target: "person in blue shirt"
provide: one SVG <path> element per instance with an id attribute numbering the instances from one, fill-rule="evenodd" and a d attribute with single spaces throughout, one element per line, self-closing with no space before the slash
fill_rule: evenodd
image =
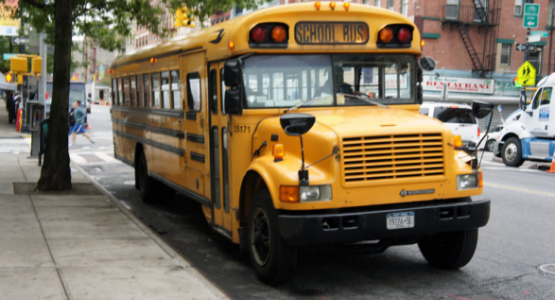
<path id="1" fill-rule="evenodd" d="M 72 143 L 68 146 L 74 146 L 77 134 L 81 134 L 84 136 L 93 144 L 95 143 L 86 132 L 86 124 L 85 120 L 87 115 L 86 111 L 81 105 L 81 101 L 77 100 L 72 104 L 73 112 L 73 119 L 75 120 L 75 124 L 72 129 Z"/>

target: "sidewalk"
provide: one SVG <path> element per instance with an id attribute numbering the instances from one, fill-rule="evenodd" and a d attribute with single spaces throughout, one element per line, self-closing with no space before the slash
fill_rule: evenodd
<path id="1" fill-rule="evenodd" d="M 15 299 L 19 300 L 32 299 L 119 300 L 126 299 L 228 299 L 225 295 L 168 246 L 154 233 L 131 214 L 112 196 L 98 190 L 96 195 L 14 195 L 13 182 L 36 182 L 41 174 L 36 159 L 27 158 L 28 154 L 0 153 L 0 241 L 0 300 Z M 86 183 L 90 180 L 78 171 L 72 168 L 72 183 Z M 0 117 L 0 124 L 6 120 Z"/>

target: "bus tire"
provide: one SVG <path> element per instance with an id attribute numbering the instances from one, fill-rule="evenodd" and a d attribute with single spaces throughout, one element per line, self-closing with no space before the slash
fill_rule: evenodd
<path id="1" fill-rule="evenodd" d="M 145 155 L 143 151 L 140 152 L 140 158 L 137 166 L 136 179 L 140 195 L 144 203 L 148 204 L 152 204 L 156 202 L 157 195 L 156 191 L 160 184 L 160 183 L 153 178 L 148 175 L 148 170 L 147 163 Z"/>
<path id="2" fill-rule="evenodd" d="M 254 196 L 252 202 L 249 212 L 247 227 L 248 252 L 257 275 L 260 280 L 266 284 L 274 286 L 284 283 L 289 280 L 296 266 L 298 246 L 291 245 L 284 241 L 279 232 L 277 213 L 273 206 L 269 192 L 264 189 L 257 191 Z"/>
<path id="3" fill-rule="evenodd" d="M 507 166 L 516 167 L 520 167 L 524 163 L 524 159 L 522 157 L 522 148 L 521 143 L 519 139 L 515 137 L 510 137 L 505 143 L 501 152 L 503 162 Z"/>
<path id="4" fill-rule="evenodd" d="M 465 230 L 465 231 L 441 233 L 424 239 L 418 243 L 419 248 L 422 254 L 429 264 L 435 267 L 451 270 L 458 269 L 468 264 L 474 255 L 477 246 L 478 238 L 478 229 Z"/>

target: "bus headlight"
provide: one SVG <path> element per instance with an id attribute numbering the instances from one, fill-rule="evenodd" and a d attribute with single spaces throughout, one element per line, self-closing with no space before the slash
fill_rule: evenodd
<path id="1" fill-rule="evenodd" d="M 300 202 L 319 201 L 331 201 L 331 185 L 321 185 L 319 186 L 300 186 Z"/>
<path id="2" fill-rule="evenodd" d="M 473 189 L 478 188 L 479 184 L 478 176 L 477 172 L 472 174 L 458 175 L 457 178 L 457 190 L 462 190 Z"/>

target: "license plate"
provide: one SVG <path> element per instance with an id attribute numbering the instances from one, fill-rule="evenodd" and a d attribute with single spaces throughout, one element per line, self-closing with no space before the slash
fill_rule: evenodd
<path id="1" fill-rule="evenodd" d="M 386 215 L 386 219 L 387 229 L 390 230 L 408 228 L 413 228 L 415 225 L 414 212 L 410 211 L 408 212 L 390 213 Z"/>

